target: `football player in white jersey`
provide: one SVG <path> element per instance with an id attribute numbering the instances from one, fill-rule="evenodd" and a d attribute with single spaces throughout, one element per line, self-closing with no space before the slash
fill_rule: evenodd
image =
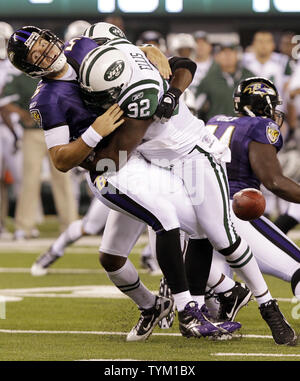
<path id="1" fill-rule="evenodd" d="M 3 182 L 5 171 L 9 170 L 14 179 L 15 189 L 14 188 L 15 197 L 17 197 L 20 187 L 22 172 L 22 153 L 17 143 L 22 137 L 23 129 L 19 124 L 17 115 L 12 115 L 8 118 L 3 114 L 4 119 L 5 117 L 6 123 L 0 114 L 0 181 Z M 12 97 L 1 97 L 1 94 L 6 83 L 10 81 L 12 75 L 19 75 L 19 73 L 7 58 L 6 46 L 9 38 L 13 31 L 11 25 L 5 22 L 0 22 L 0 104 L 0 108 L 14 100 Z M 3 222 L 1 217 L 0 226 L 0 236 L 4 231 Z M 0 201 L 1 199 L 1 193 L 0 195 Z"/>
<path id="2" fill-rule="evenodd" d="M 38 117 L 45 132 L 46 142 L 54 165 L 60 170 L 64 172 L 78 165 L 92 167 L 100 151 L 104 159 L 113 159 L 117 164 L 119 151 L 124 147 L 128 152 L 132 152 L 152 120 L 146 120 L 143 126 L 135 129 L 135 119 L 127 118 L 123 129 L 117 131 L 98 145 L 99 141 L 123 122 L 118 120 L 122 114 L 116 105 L 112 106 L 103 115 L 99 116 L 85 107 L 79 92 L 79 84 L 76 79 L 82 60 L 92 54 L 97 43 L 89 38 L 82 37 L 72 41 L 64 48 L 62 43 L 52 32 L 31 26 L 18 29 L 11 37 L 8 46 L 8 55 L 15 66 L 29 75 L 36 77 L 43 77 L 39 86 L 32 99 L 30 108 L 34 116 Z M 158 234 L 156 245 L 162 256 L 166 250 L 176 258 L 171 262 L 173 266 L 176 301 L 177 306 L 183 306 L 180 314 L 180 330 L 184 336 L 217 336 L 230 333 L 240 328 L 240 323 L 222 322 L 210 322 L 205 304 L 200 309 L 189 293 L 183 263 L 179 237 L 180 226 L 189 233 L 199 235 L 195 227 L 197 220 L 193 219 L 194 210 L 187 196 L 181 180 L 169 171 L 150 164 L 136 155 L 129 159 L 134 172 L 129 172 L 130 177 L 129 186 L 134 187 L 133 192 L 137 191 L 135 175 L 142 175 L 141 181 L 137 183 L 140 188 L 135 201 L 126 195 L 117 198 L 128 206 L 130 214 L 152 226 Z M 124 253 L 124 240 L 119 240 L 118 244 L 123 253 L 102 253 L 101 262 L 114 283 L 137 303 L 141 310 L 141 316 L 138 323 L 127 336 L 127 340 L 144 340 L 150 335 L 158 321 L 168 313 L 173 303 L 169 298 L 157 297 L 148 291 L 140 281 L 135 269 L 127 257 L 129 253 Z M 96 194 L 108 184 L 110 191 L 115 185 L 106 183 L 106 179 L 97 172 L 90 173 L 90 182 L 96 173 L 97 189 L 92 183 L 92 189 Z M 123 60 L 108 71 L 109 79 L 113 80 L 122 73 Z M 127 230 L 126 222 L 125 225 L 113 224 L 114 229 Z M 149 186 L 158 187 L 158 193 L 149 192 Z M 141 64 L 151 65 L 143 55 Z M 126 164 L 119 172 L 121 177 L 126 171 Z M 59 103 L 59 113 L 52 112 L 52 106 L 56 110 Z M 178 205 L 174 205 L 174 199 L 182 201 Z M 110 31 L 116 32 L 116 27 L 110 26 Z M 116 48 L 108 48 L 115 53 L 119 52 Z M 109 196 L 114 196 L 114 192 L 109 192 Z M 109 95 L 115 95 L 114 89 Z M 167 190 L 166 196 L 161 190 Z M 129 74 L 126 68 L 125 75 Z M 191 81 L 190 72 L 188 76 Z"/>
<path id="3" fill-rule="evenodd" d="M 89 105 L 94 101 L 109 105 L 109 95 L 118 90 L 118 102 L 128 117 L 135 119 L 134 126 L 143 125 L 143 120 L 152 117 L 158 101 L 162 97 L 161 105 L 156 112 L 156 121 L 149 126 L 143 138 L 143 142 L 138 147 L 138 151 L 149 161 L 163 167 L 171 166 L 173 172 L 183 180 L 198 219 L 200 229 L 209 239 L 217 250 L 223 254 L 229 262 L 233 261 L 238 264 L 240 275 L 247 279 L 248 286 L 253 291 L 260 306 L 260 312 L 265 309 L 272 298 L 248 246 L 236 233 L 227 208 L 228 187 L 224 164 L 229 158 L 229 152 L 211 135 L 206 133 L 203 123 L 193 116 L 180 100 L 181 88 L 175 74 L 170 87 L 161 78 L 145 58 L 128 40 L 120 39 L 107 43 L 102 47 L 91 52 L 82 63 L 80 71 L 81 82 Z M 130 185 L 126 188 L 125 182 L 130 180 L 135 172 L 135 164 L 131 160 L 115 175 L 105 175 L 108 182 L 113 187 L 112 191 L 119 188 L 126 196 L 147 208 L 147 201 L 139 195 L 135 195 Z M 90 180 L 91 187 L 97 195 L 107 201 L 110 206 L 121 209 L 134 214 L 133 209 L 128 208 L 108 191 L 103 177 L 97 176 Z M 161 250 L 164 246 L 160 234 L 156 236 L 157 257 L 163 272 L 171 289 L 176 288 L 173 274 L 169 274 L 172 267 L 172 258 L 162 257 Z M 180 315 L 182 307 L 180 298 L 182 293 L 175 291 L 174 298 Z M 111 255 L 102 252 L 101 259 L 104 264 L 113 260 Z M 173 240 L 177 239 L 174 230 L 169 227 L 167 232 Z M 158 210 L 153 209 L 156 215 L 164 214 L 163 209 Z M 177 62 L 175 57 L 172 63 L 175 72 Z M 197 245 L 188 245 L 188 249 L 195 250 Z M 186 69 L 190 69 L 190 63 L 186 62 Z M 123 87 L 116 90 L 122 82 Z M 115 48 L 119 49 L 122 53 L 118 53 Z M 187 81 L 192 81 L 189 75 Z M 103 188 L 105 195 L 101 194 Z M 96 156 L 96 162 L 100 158 Z"/>
<path id="4" fill-rule="evenodd" d="M 231 261 L 238 263 L 241 274 L 247 275 L 248 284 L 253 290 L 261 310 L 269 309 L 265 301 L 271 299 L 271 295 L 245 242 L 236 234 L 228 213 L 228 185 L 222 162 L 230 152 L 203 128 L 203 124 L 190 114 L 185 105 L 181 103 L 177 115 L 176 108 L 181 91 L 175 74 L 169 89 L 167 83 L 164 89 L 161 77 L 155 75 L 156 70 L 141 52 L 130 48 L 126 59 L 125 52 L 131 42 L 121 39 L 121 41 L 111 41 L 101 48 L 95 48 L 84 58 L 79 73 L 86 90 L 93 90 L 97 92 L 88 101 L 89 106 L 96 96 L 96 101 L 101 103 L 102 107 L 106 107 L 117 98 L 131 119 L 104 145 L 86 165 L 91 170 L 89 182 L 94 193 L 116 209 L 122 210 L 147 222 L 157 232 L 156 241 L 157 254 L 163 271 L 171 288 L 179 312 L 180 328 L 183 335 L 188 336 L 211 335 L 225 329 L 225 325 L 215 325 L 210 323 L 204 303 L 200 309 L 189 295 L 185 280 L 179 237 L 179 224 L 177 213 L 183 208 L 181 218 L 183 222 L 187 209 L 191 210 L 187 218 L 192 216 L 195 210 L 199 225 L 194 242 L 203 237 L 203 230 L 218 249 Z M 17 31 L 10 40 L 9 53 L 18 52 L 18 57 L 8 55 L 20 69 L 36 75 L 48 75 L 49 69 L 57 70 L 58 75 L 50 71 L 51 78 L 61 78 L 69 69 L 66 60 L 57 60 L 63 53 L 47 56 L 47 67 L 34 64 L 35 59 L 45 58 L 44 51 L 50 49 L 53 37 L 47 31 L 46 40 L 38 38 L 44 36 L 43 31 L 27 27 Z M 79 163 L 101 139 L 95 135 L 95 129 L 91 126 L 84 133 L 81 139 L 71 143 L 52 144 L 57 135 L 55 128 L 55 136 L 47 131 L 48 142 L 52 141 L 50 153 L 54 163 L 58 169 L 66 171 Z M 174 164 L 173 172 L 179 176 L 175 176 L 134 156 L 115 174 L 110 172 L 110 165 L 106 177 L 99 175 L 99 164 L 112 164 L 107 162 L 103 163 L 98 159 L 110 157 L 120 166 L 119 158 L 117 154 L 122 146 L 131 152 L 138 143 L 151 123 L 149 119 L 154 113 L 158 104 L 158 96 L 164 94 L 163 102 L 157 115 L 159 119 L 167 120 L 170 107 L 175 114 L 165 127 L 159 120 L 149 128 L 140 152 L 148 159 L 155 158 L 158 165 L 163 166 Z M 132 272 L 132 266 L 126 259 L 111 253 L 101 253 L 101 262 L 115 284 L 127 289 L 126 282 L 133 290 L 138 286 L 128 283 L 128 277 Z M 166 183 L 160 182 L 166 186 L 171 179 L 175 185 L 181 184 L 184 179 L 185 190 L 189 193 L 189 202 L 183 206 L 184 192 L 180 190 L 182 197 L 173 192 L 178 201 L 177 212 L 170 204 L 161 191 L 155 194 L 147 192 L 152 173 L 164 173 Z M 184 66 L 179 67 L 178 60 L 173 59 L 174 71 L 183 69 L 186 76 L 186 81 L 191 83 L 193 67 L 190 62 L 184 61 Z M 275 320 L 285 332 L 285 340 L 291 343 L 293 331 L 282 316 L 278 315 Z M 142 314 L 140 321 L 127 338 L 138 340 L 139 329 L 146 317 Z M 124 86 L 134 75 L 138 78 L 143 70 L 149 70 L 141 79 L 130 86 Z M 52 88 L 52 81 L 51 86 L 46 88 L 33 99 L 42 100 Z M 24 48 L 24 42 L 33 37 L 32 32 L 36 38 L 29 47 Z M 194 180 L 200 180 L 201 187 L 205 176 L 205 192 L 198 188 L 199 183 L 193 184 Z M 274 313 L 268 321 L 274 335 Z M 115 44 L 124 46 L 124 53 L 115 48 Z M 217 226 L 217 233 L 211 231 L 212 223 Z M 196 249 L 198 245 L 189 245 L 187 249 Z M 136 174 L 143 176 L 136 183 Z M 132 70 L 132 65 L 136 65 L 137 73 Z M 57 83 L 62 92 L 65 87 Z M 138 194 L 136 190 L 137 183 L 140 188 Z M 96 84 L 91 88 L 91 83 L 95 80 Z M 74 148 L 80 145 L 80 152 Z M 200 179 L 195 171 L 200 171 Z M 209 215 L 212 221 L 206 221 Z M 127 59 L 133 61 L 128 65 Z M 185 156 L 186 161 L 180 160 Z M 184 287 L 186 291 L 179 290 Z M 171 274 L 168 267 L 172 268 Z"/>

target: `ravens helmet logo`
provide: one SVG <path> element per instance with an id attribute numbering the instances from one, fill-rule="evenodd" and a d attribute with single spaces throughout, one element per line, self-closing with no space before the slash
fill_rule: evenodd
<path id="1" fill-rule="evenodd" d="M 267 95 L 276 95 L 276 94 L 273 88 L 269 87 L 267 84 L 260 82 L 253 82 L 255 83 L 251 83 L 247 86 L 246 87 L 243 92 L 244 93 L 259 95 L 262 97 L 266 96 Z"/>

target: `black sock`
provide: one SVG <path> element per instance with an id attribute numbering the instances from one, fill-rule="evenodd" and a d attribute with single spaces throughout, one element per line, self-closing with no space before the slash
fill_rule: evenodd
<path id="1" fill-rule="evenodd" d="M 287 233 L 298 224 L 298 221 L 292 217 L 287 214 L 283 214 L 278 217 L 274 223 L 275 225 L 285 233 Z"/>
<path id="2" fill-rule="evenodd" d="M 156 235 L 156 250 L 157 260 L 163 273 L 169 287 L 174 295 L 175 294 L 189 290 L 188 289 L 188 284 L 186 276 L 183 258 L 180 242 L 180 235 L 179 228 L 168 231 L 164 231 Z"/>
<path id="3" fill-rule="evenodd" d="M 185 265 L 188 283 L 191 295 L 204 295 L 210 271 L 212 259 L 213 249 L 212 245 L 208 239 L 190 239 L 187 248 L 185 258 Z"/>

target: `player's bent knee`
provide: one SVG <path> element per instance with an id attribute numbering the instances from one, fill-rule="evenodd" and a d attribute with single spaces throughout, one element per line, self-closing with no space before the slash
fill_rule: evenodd
<path id="1" fill-rule="evenodd" d="M 240 245 L 241 243 L 241 239 L 239 236 L 238 238 L 233 244 L 226 248 L 219 250 L 218 250 L 222 255 L 227 256 L 228 256 L 235 252 Z"/>
<path id="2" fill-rule="evenodd" d="M 124 265 L 127 259 L 128 258 L 120 256 L 108 254 L 103 252 L 100 252 L 99 255 L 99 259 L 100 263 L 106 271 L 111 272 L 116 271 Z"/>

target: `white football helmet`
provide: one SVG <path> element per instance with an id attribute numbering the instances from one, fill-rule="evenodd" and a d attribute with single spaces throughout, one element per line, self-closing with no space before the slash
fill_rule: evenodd
<path id="1" fill-rule="evenodd" d="M 114 25 L 109 23 L 104 22 L 100 22 L 90 26 L 83 34 L 83 36 L 88 37 L 96 41 L 98 45 L 102 45 L 106 42 L 116 38 L 126 38 L 125 34 L 124 33 L 121 29 Z"/>
<path id="2" fill-rule="evenodd" d="M 79 72 L 79 76 L 80 84 L 85 102 L 89 106 L 96 105 L 96 107 L 106 109 L 116 102 L 123 88 L 125 88 L 128 84 L 132 75 L 132 69 L 130 64 L 127 59 L 126 55 L 121 51 L 115 47 L 103 45 L 92 50 L 83 60 Z"/>
<path id="3" fill-rule="evenodd" d="M 84 31 L 90 27 L 91 25 L 90 23 L 84 20 L 77 20 L 68 25 L 68 26 L 65 32 L 64 39 L 66 41 L 68 41 L 72 39 L 83 35 Z"/>
<path id="4" fill-rule="evenodd" d="M 14 32 L 13 29 L 10 24 L 9 24 L 5 22 L 0 22 L 0 59 L 3 60 L 7 58 L 7 53 L 6 46 L 7 48 L 7 43 L 10 37 L 13 33 Z"/>

